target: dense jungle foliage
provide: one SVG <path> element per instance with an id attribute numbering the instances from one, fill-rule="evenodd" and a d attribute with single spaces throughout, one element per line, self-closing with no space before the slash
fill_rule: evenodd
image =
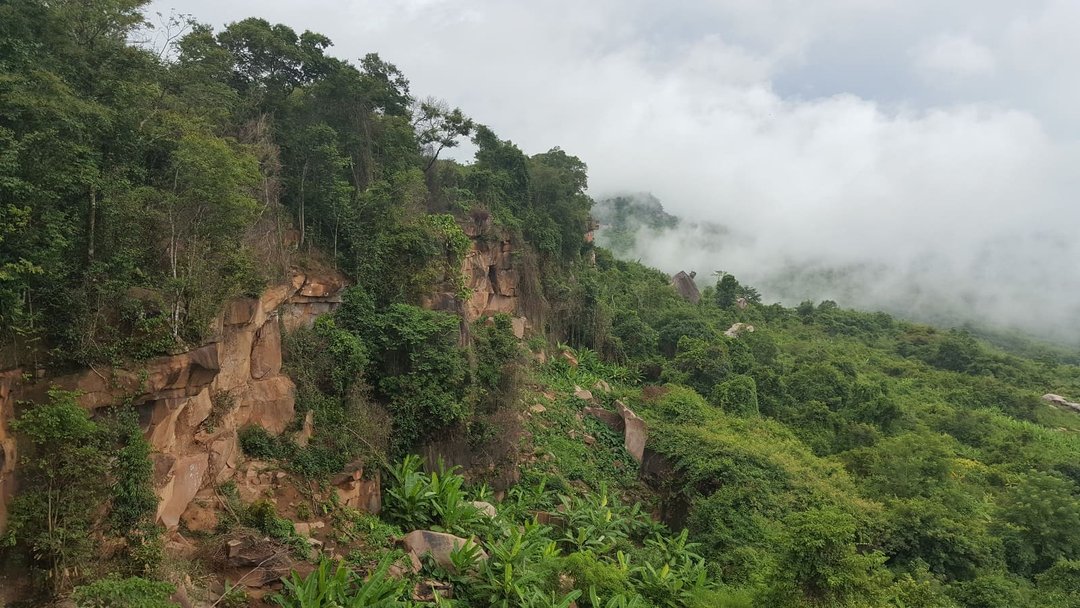
<path id="1" fill-rule="evenodd" d="M 438 99 L 418 99 L 397 67 L 374 54 L 352 63 L 329 56 L 329 39 L 252 18 L 214 30 L 178 19 L 157 39 L 144 26 L 141 0 L 70 1 L 10 0 L 0 5 L 0 365 L 61 369 L 136 361 L 197 346 L 227 298 L 257 294 L 293 266 L 336 267 L 354 281 L 338 311 L 284 337 L 286 370 L 297 384 L 296 427 L 313 411 L 315 433 L 306 446 L 251 426 L 240 433 L 242 451 L 319 485 L 360 456 L 385 470 L 384 513 L 379 519 L 331 502 L 317 507 L 355 549 L 342 561 L 321 561 L 312 575 L 291 577 L 276 600 L 284 606 L 586 606 L 597 607 L 828 606 L 926 608 L 1080 607 L 1080 414 L 1048 406 L 1042 393 L 1080 397 L 1078 354 L 1000 338 L 993 345 L 961 330 L 940 330 L 822 302 L 788 308 L 764 303 L 756 290 L 723 273 L 694 305 L 670 288 L 670 276 L 586 244 L 590 207 L 585 163 L 558 148 L 531 156 Z M 177 565 L 164 562 L 160 529 L 153 527 L 152 465 L 132 409 L 122 403 L 91 420 L 69 393 L 52 392 L 49 402 L 26 408 L 13 426 L 30 445 L 4 546 L 5 556 L 35 572 L 43 589 L 85 606 L 169 606 Z M 459 272 L 470 238 L 510 238 L 524 308 L 536 324 L 527 344 L 516 339 L 505 315 L 467 325 L 459 316 L 421 306 L 434 291 L 468 297 Z M 481 481 L 451 469 L 424 470 L 412 451 L 453 430 L 480 452 L 498 444 L 517 454 L 520 479 L 499 502 Z M 317 559 L 289 522 L 261 500 L 247 505 L 225 486 L 216 489 L 228 506 L 221 530 L 252 529 L 291 548 L 298 558 Z M 446 565 L 428 561 L 415 577 L 390 574 L 404 557 L 394 538 L 420 527 L 471 538 Z M 583 412 L 577 388 L 592 388 L 596 407 L 630 406 L 649 425 L 648 466 L 642 476 L 619 434 Z M 439 157 L 467 137 L 478 149 L 469 165 Z M 454 597 L 414 600 L 415 582 L 446 584 Z M 242 590 L 225 588 L 216 605 L 246 606 Z M 231 407 L 229 395 L 218 395 L 209 424 Z M 603 210 L 625 221 L 632 210 L 616 202 Z M 657 207 L 645 222 L 675 222 Z M 494 518 L 470 502 L 497 502 Z"/>

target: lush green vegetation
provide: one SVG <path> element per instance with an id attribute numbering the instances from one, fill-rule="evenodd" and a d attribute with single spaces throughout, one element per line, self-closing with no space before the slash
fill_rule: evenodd
<path id="1" fill-rule="evenodd" d="M 1003 334 L 987 342 L 964 330 L 945 331 L 822 302 L 789 307 L 763 304 L 757 291 L 724 273 L 691 305 L 671 290 L 667 275 L 584 243 L 591 205 L 584 162 L 558 148 L 531 156 L 445 103 L 416 100 L 400 70 L 374 54 L 352 64 L 328 56 L 329 39 L 252 18 L 217 31 L 195 24 L 162 49 L 131 45 L 141 23 L 139 0 L 87 3 L 20 0 L 0 7 L 0 364 L 46 364 L 50 369 L 143 359 L 200 344 L 225 298 L 258 292 L 292 265 L 336 267 L 354 280 L 338 311 L 284 337 L 285 367 L 297 386 L 295 431 L 311 413 L 315 433 L 305 445 L 251 426 L 239 438 L 246 455 L 274 462 L 316 488 L 355 461 L 382 465 L 386 482 L 382 520 L 331 503 L 316 506 L 351 551 L 343 563 L 322 562 L 310 577 L 291 576 L 279 601 L 287 606 L 409 605 L 414 583 L 431 579 L 452 586 L 454 606 L 874 606 L 964 608 L 1080 605 L 1080 415 L 1047 406 L 1042 393 L 1080 396 L 1079 355 Z M 70 393 L 54 392 L 48 402 L 24 408 L 13 427 L 22 437 L 22 492 L 12 507 L 5 554 L 30 567 L 49 591 L 69 591 L 79 606 L 167 605 L 159 532 L 153 526 L 152 465 L 133 408 L 122 403 L 91 418 Z M 422 306 L 434 292 L 468 298 L 460 268 L 472 241 L 511 240 L 520 300 L 536 331 L 528 350 L 547 352 L 547 362 L 533 364 L 504 315 L 466 326 L 460 316 Z M 511 441 L 521 474 L 490 519 L 470 503 L 494 496 L 453 469 L 423 471 L 412 451 L 454 430 L 476 451 Z M 220 526 L 253 529 L 307 557 L 314 553 L 269 501 L 244 504 L 228 486 L 217 488 L 230 514 Z M 473 539 L 454 553 L 452 567 L 427 562 L 419 575 L 390 576 L 403 555 L 391 539 L 419 527 Z M 594 407 L 628 405 L 650 425 L 645 476 L 623 446 L 623 435 L 583 412 L 575 388 L 594 388 Z M 659 209 L 615 198 L 601 208 L 627 237 L 638 214 L 660 228 L 676 222 Z M 440 152 L 469 136 L 478 150 L 471 165 L 440 159 Z M 215 394 L 210 427 L 228 413 L 233 395 Z"/>
<path id="2" fill-rule="evenodd" d="M 53 390 L 48 402 L 26 411 L 12 426 L 28 439 L 29 454 L 21 459 L 24 488 L 11 507 L 11 521 L 2 541 L 28 559 L 44 585 L 59 591 L 67 588 L 74 582 L 110 573 L 141 574 L 155 570 L 161 557 L 161 546 L 153 520 L 157 503 L 152 487 L 152 467 L 149 444 L 144 439 L 130 408 L 116 408 L 94 421 L 76 402 L 75 393 Z M 110 559 L 102 559 L 99 546 L 106 541 L 117 544 Z"/>

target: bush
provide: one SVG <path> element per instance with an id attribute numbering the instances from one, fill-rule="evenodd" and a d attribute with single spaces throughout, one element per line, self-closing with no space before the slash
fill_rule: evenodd
<path id="1" fill-rule="evenodd" d="M 741 416 L 750 416 L 757 415 L 759 411 L 756 385 L 752 377 L 744 375 L 736 375 L 730 379 L 715 386 L 710 396 L 710 402 L 733 414 Z"/>
<path id="2" fill-rule="evenodd" d="M 238 434 L 239 444 L 244 453 L 250 457 L 267 460 L 272 460 L 281 457 L 283 452 L 278 438 L 270 434 L 266 429 L 256 425 L 250 425 L 241 429 Z"/>
<path id="3" fill-rule="evenodd" d="M 76 588 L 72 596 L 77 608 L 172 608 L 177 605 L 170 601 L 170 596 L 176 591 L 174 586 L 164 582 L 152 581 L 137 577 L 125 578 L 105 578 L 88 585 Z"/>

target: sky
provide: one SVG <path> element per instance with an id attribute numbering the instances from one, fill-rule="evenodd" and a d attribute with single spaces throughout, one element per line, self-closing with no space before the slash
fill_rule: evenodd
<path id="1" fill-rule="evenodd" d="M 703 247 L 684 235 L 642 234 L 640 259 L 667 270 L 732 271 L 744 282 L 761 285 L 767 300 L 837 299 L 844 305 L 920 315 L 929 309 L 1080 342 L 1080 111 L 1080 35 L 1080 3 L 1073 0 L 690 0 L 671 2 L 632 0 L 419 0 L 387 1 L 173 0 L 152 3 L 151 12 L 177 10 L 216 27 L 251 15 L 322 33 L 334 40 L 333 55 L 354 60 L 373 50 L 405 72 L 416 95 L 442 98 L 531 154 L 558 146 L 589 164 L 591 195 L 650 191 L 675 215 L 729 226 L 737 238 Z M 800 279 L 832 269 L 846 271 L 844 285 Z"/>

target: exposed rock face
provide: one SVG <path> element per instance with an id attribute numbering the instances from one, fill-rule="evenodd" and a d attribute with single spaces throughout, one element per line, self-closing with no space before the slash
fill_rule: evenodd
<path id="1" fill-rule="evenodd" d="M 155 358 L 130 367 L 104 367 L 30 383 L 23 382 L 18 369 L 0 373 L 0 532 L 6 521 L 6 505 L 14 489 L 15 443 L 7 431 L 15 400 L 43 401 L 50 386 L 80 392 L 79 404 L 91 410 L 128 400 L 136 406 L 145 436 L 154 449 L 156 491 L 159 497 L 158 520 L 167 527 L 174 528 L 204 483 L 221 483 L 236 475 L 239 452 L 237 429 L 255 423 L 275 434 L 283 432 L 294 416 L 295 385 L 281 371 L 281 331 L 314 324 L 315 317 L 338 307 L 346 280 L 338 273 L 307 275 L 295 271 L 288 282 L 270 287 L 258 298 L 241 298 L 228 302 L 214 324 L 212 339 L 203 346 L 181 354 Z M 214 414 L 215 402 L 233 404 L 231 410 L 219 412 L 212 427 L 203 424 Z"/>
<path id="2" fill-rule="evenodd" d="M 732 325 L 729 329 L 724 332 L 724 335 L 730 338 L 737 338 L 744 333 L 751 333 L 755 331 L 754 325 L 739 322 Z"/>
<path id="3" fill-rule="evenodd" d="M 1069 409 L 1080 413 L 1080 403 L 1071 402 L 1059 395 L 1049 393 L 1042 396 L 1042 398 L 1052 404 L 1065 409 Z"/>
<path id="4" fill-rule="evenodd" d="M 620 402 L 616 401 L 616 406 L 623 420 L 624 426 L 624 444 L 626 449 L 635 460 L 640 464 L 643 460 L 645 445 L 648 437 L 646 423 L 636 414 Z"/>
<path id="5" fill-rule="evenodd" d="M 508 235 L 494 233 L 489 219 L 467 224 L 463 229 L 473 242 L 464 259 L 461 271 L 471 292 L 469 299 L 459 304 L 453 293 L 445 292 L 437 293 L 425 302 L 426 306 L 435 310 L 460 311 L 467 322 L 501 313 L 510 314 L 513 318 L 512 328 L 516 336 L 522 338 L 531 325 L 524 314 L 519 291 L 521 277 L 513 263 L 514 249 Z"/>
<path id="6" fill-rule="evenodd" d="M 167 469 L 163 481 L 159 478 L 159 486 L 157 491 L 159 498 L 157 517 L 158 521 L 170 529 L 178 525 L 181 517 L 202 486 L 209 466 L 209 455 L 205 453 L 198 453 L 178 458 L 166 454 L 155 454 L 155 470 Z"/>
<path id="7" fill-rule="evenodd" d="M 648 434 L 645 421 L 620 401 L 615 401 L 616 412 L 597 407 L 584 407 L 582 413 L 597 419 L 610 429 L 618 433 L 622 433 L 624 437 L 624 447 L 639 464 L 643 461 Z"/>
<path id="8" fill-rule="evenodd" d="M 363 467 L 357 463 L 346 467 L 347 472 L 334 479 L 335 490 L 342 504 L 349 506 L 368 513 L 377 514 L 381 511 L 381 477 L 378 471 L 369 477 L 365 479 Z"/>
<path id="9" fill-rule="evenodd" d="M 582 410 L 584 414 L 589 415 L 597 419 L 609 428 L 617 433 L 625 433 L 625 423 L 622 415 L 599 407 L 587 407 Z"/>
<path id="10" fill-rule="evenodd" d="M 439 565 L 449 570 L 453 570 L 453 564 L 450 558 L 450 553 L 471 541 L 449 534 L 423 530 L 417 530 L 405 535 L 402 540 L 406 551 L 420 557 L 429 553 Z M 480 560 L 486 560 L 488 557 L 484 549 L 479 549 Z"/>
<path id="11" fill-rule="evenodd" d="M 693 279 L 696 275 L 696 271 L 688 274 L 682 270 L 673 277 L 671 285 L 680 296 L 689 301 L 696 304 L 700 301 L 700 293 Z"/>

